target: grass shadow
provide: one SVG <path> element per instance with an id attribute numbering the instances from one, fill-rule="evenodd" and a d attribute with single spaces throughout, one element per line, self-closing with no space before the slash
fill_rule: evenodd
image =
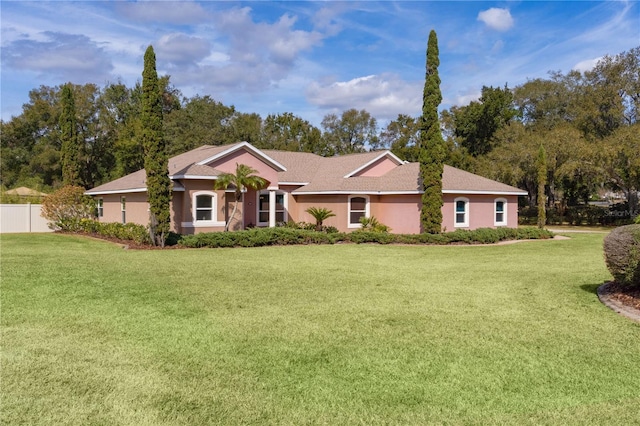
<path id="1" fill-rule="evenodd" d="M 594 294 L 597 294 L 597 290 L 600 286 L 604 284 L 605 283 L 601 283 L 599 284 L 585 284 L 580 286 L 581 289 L 586 292 Z"/>

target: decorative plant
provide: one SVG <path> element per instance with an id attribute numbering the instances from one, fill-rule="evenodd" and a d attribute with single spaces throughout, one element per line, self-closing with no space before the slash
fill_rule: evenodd
<path id="1" fill-rule="evenodd" d="M 242 199 L 242 195 L 245 189 L 249 188 L 257 190 L 266 187 L 267 181 L 263 178 L 256 175 L 257 171 L 249 166 L 236 163 L 236 173 L 222 173 L 217 179 L 214 187 L 217 189 L 226 189 L 230 186 L 234 186 L 235 202 L 232 214 L 229 216 L 225 225 L 225 231 L 228 231 L 231 222 L 237 211 L 238 205 Z"/>
<path id="2" fill-rule="evenodd" d="M 311 207 L 307 209 L 306 208 L 306 212 L 313 216 L 316 222 L 315 230 L 319 232 L 323 230 L 323 221 L 331 217 L 337 216 L 330 210 L 325 208 Z"/>
<path id="3" fill-rule="evenodd" d="M 361 226 L 362 224 L 361 230 L 365 231 L 374 232 L 387 233 L 392 229 L 389 227 L 381 223 L 373 216 L 369 217 L 361 217 L 360 220 Z"/>

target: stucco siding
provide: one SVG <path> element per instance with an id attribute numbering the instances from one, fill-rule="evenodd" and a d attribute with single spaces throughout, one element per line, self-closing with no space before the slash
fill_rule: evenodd
<path id="1" fill-rule="evenodd" d="M 398 167 L 396 163 L 390 159 L 386 157 L 384 157 L 360 171 L 353 176 L 372 177 L 377 177 L 382 176 L 396 167 Z"/>
<path id="2" fill-rule="evenodd" d="M 260 159 L 243 149 L 244 150 L 239 150 L 213 162 L 209 163 L 209 166 L 226 173 L 235 173 L 236 169 L 236 164 L 243 164 L 257 170 L 257 175 L 267 180 L 272 185 L 277 185 L 278 181 L 277 171 Z"/>
<path id="3" fill-rule="evenodd" d="M 372 207 L 372 214 L 377 218 L 379 222 L 390 227 L 392 233 L 411 234 L 416 234 L 421 232 L 420 220 L 421 196 L 417 194 L 415 195 L 386 195 L 377 197 L 378 201 Z"/>
<path id="4" fill-rule="evenodd" d="M 494 228 L 499 226 L 512 227 L 517 227 L 518 223 L 517 196 L 462 194 L 444 194 L 443 197 L 444 204 L 442 208 L 443 220 L 443 229 L 447 231 L 452 231 L 456 229 L 467 229 L 471 230 L 479 228 Z M 455 219 L 456 214 L 455 209 L 455 203 L 457 199 L 462 200 L 468 200 L 468 226 L 456 226 Z M 496 225 L 495 218 L 495 202 L 500 199 L 506 201 L 505 208 L 506 223 Z"/>

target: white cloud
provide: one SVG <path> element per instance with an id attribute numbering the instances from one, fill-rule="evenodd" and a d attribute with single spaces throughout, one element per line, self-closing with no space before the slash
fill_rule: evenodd
<path id="1" fill-rule="evenodd" d="M 423 83 L 409 83 L 402 80 L 395 74 L 382 74 L 365 76 L 342 82 L 322 83 L 314 82 L 309 85 L 306 93 L 309 102 L 317 106 L 332 112 L 340 112 L 351 108 L 364 109 L 379 119 L 395 119 L 399 113 L 411 115 L 419 115 L 421 108 Z"/>
<path id="2" fill-rule="evenodd" d="M 180 33 L 173 33 L 161 37 L 154 46 L 158 57 L 162 61 L 166 61 L 173 65 L 180 66 L 194 65 L 209 56 L 210 50 L 210 45 L 208 41 L 199 37 L 194 37 Z"/>
<path id="3" fill-rule="evenodd" d="M 108 79 L 113 68 L 112 62 L 102 47 L 84 35 L 77 35 L 54 32 L 44 32 L 42 41 L 27 39 L 15 40 L 2 48 L 2 62 L 9 67 L 18 70 L 37 73 L 76 83 L 85 82 L 93 82 Z"/>
<path id="4" fill-rule="evenodd" d="M 505 31 L 509 29 L 514 25 L 514 21 L 508 9 L 491 8 L 485 11 L 481 11 L 478 15 L 477 20 L 484 22 L 488 26 L 493 29 L 499 31 Z"/>
<path id="5" fill-rule="evenodd" d="M 596 65 L 602 58 L 603 57 L 599 57 L 597 58 L 580 61 L 572 67 L 572 70 L 574 70 L 578 71 L 582 73 L 592 70 Z"/>

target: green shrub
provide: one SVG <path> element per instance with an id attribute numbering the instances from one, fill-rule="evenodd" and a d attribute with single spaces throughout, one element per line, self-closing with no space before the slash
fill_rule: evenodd
<path id="1" fill-rule="evenodd" d="M 635 224 L 623 226 L 616 228 L 605 237 L 603 246 L 606 265 L 617 283 L 628 286 L 640 286 L 640 225 Z"/>
<path id="2" fill-rule="evenodd" d="M 74 232 L 83 232 L 91 234 L 96 234 L 100 236 L 115 238 L 135 242 L 139 244 L 147 244 L 151 243 L 148 230 L 145 226 L 132 223 L 125 224 L 110 222 L 101 222 L 91 219 L 83 219 L 78 222 Z"/>
<path id="3" fill-rule="evenodd" d="M 638 214 L 635 219 L 635 223 L 634 221 L 635 224 L 640 224 L 640 214 Z"/>
<path id="4" fill-rule="evenodd" d="M 381 223 L 373 216 L 367 218 L 363 216 L 359 220 L 362 226 L 359 230 L 360 231 L 368 232 L 387 233 L 391 230 L 391 228 Z"/>

